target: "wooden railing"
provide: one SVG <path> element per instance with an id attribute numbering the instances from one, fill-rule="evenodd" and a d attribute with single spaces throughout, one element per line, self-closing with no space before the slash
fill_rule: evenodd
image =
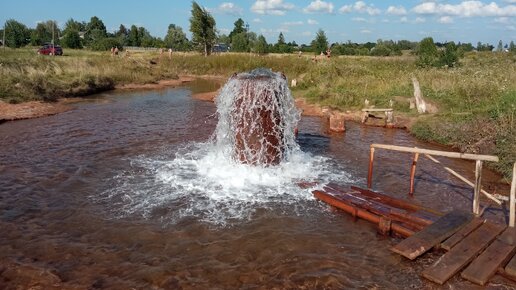
<path id="1" fill-rule="evenodd" d="M 440 163 L 430 155 L 470 160 L 476 160 L 475 173 L 475 180 L 474 184 L 454 171 L 446 167 L 445 169 L 460 179 L 473 186 L 474 193 L 473 196 L 473 206 L 472 210 L 475 215 L 480 215 L 480 193 L 482 193 L 495 202 L 500 205 L 502 204 L 501 197 L 490 194 L 481 189 L 482 166 L 484 161 L 497 162 L 500 160 L 497 156 L 487 155 L 472 154 L 434 150 L 411 147 L 400 146 L 381 144 L 371 144 L 370 149 L 369 169 L 368 173 L 367 184 L 368 189 L 372 187 L 372 179 L 375 149 L 383 149 L 410 153 L 414 153 L 414 155 L 410 175 L 410 187 L 409 194 L 413 196 L 414 190 L 414 182 L 416 166 L 420 154 L 425 154 L 427 157 L 435 162 Z M 515 213 L 516 191 L 515 187 L 516 181 L 516 162 L 514 168 L 511 192 L 509 200 L 510 206 L 510 216 L 509 225 L 514 228 L 515 220 Z"/>

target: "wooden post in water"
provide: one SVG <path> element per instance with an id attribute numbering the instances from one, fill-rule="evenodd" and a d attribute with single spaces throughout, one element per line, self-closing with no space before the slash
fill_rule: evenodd
<path id="1" fill-rule="evenodd" d="M 482 167 L 482 163 L 481 159 L 476 161 L 475 178 L 474 194 L 473 199 L 473 213 L 478 216 L 480 215 L 480 199 L 481 181 Z"/>
<path id="2" fill-rule="evenodd" d="M 368 189 L 371 189 L 372 185 L 373 164 L 374 158 L 374 154 L 375 148 L 372 146 L 371 145 L 370 152 L 369 167 L 368 174 L 367 185 Z"/>
<path id="3" fill-rule="evenodd" d="M 515 205 L 516 199 L 516 161 L 513 166 L 513 175 L 511 184 L 510 199 L 509 198 L 510 205 L 510 209 L 509 226 L 514 228 L 515 224 L 515 211 L 516 203 Z"/>
<path id="4" fill-rule="evenodd" d="M 420 154 L 416 152 L 414 155 L 414 156 L 411 168 L 410 177 L 410 188 L 409 195 L 412 196 L 413 196 L 414 190 L 414 186 L 415 172 L 418 159 L 419 155 Z"/>

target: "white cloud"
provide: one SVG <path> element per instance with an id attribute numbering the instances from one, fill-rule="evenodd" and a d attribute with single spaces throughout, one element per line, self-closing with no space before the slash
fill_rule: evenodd
<path id="1" fill-rule="evenodd" d="M 511 26 L 507 26 L 506 28 L 511 31 L 516 31 L 516 26 L 510 25 Z"/>
<path id="2" fill-rule="evenodd" d="M 361 33 L 368 34 L 372 33 L 372 31 L 370 30 L 364 29 L 360 31 Z"/>
<path id="3" fill-rule="evenodd" d="M 301 35 L 306 36 L 311 36 L 314 34 L 310 31 L 305 31 L 301 33 Z"/>
<path id="4" fill-rule="evenodd" d="M 502 7 L 499 6 L 494 2 L 486 4 L 480 1 L 464 1 L 458 4 L 441 4 L 434 2 L 425 2 L 414 7 L 413 11 L 418 14 L 430 14 L 454 16 L 465 17 L 473 17 L 478 16 L 482 17 L 491 16 L 497 16 L 501 17 L 506 16 L 516 16 L 516 5 L 509 5 Z"/>
<path id="5" fill-rule="evenodd" d="M 319 0 L 315 0 L 317 1 L 313 1 L 306 7 L 302 10 L 306 13 L 333 13 L 334 6 L 333 3 Z"/>
<path id="6" fill-rule="evenodd" d="M 373 5 L 368 5 L 363 1 L 358 1 L 351 5 L 346 5 L 342 6 L 339 10 L 340 13 L 349 13 L 351 12 L 366 13 L 370 15 L 375 15 L 380 14 L 381 11 Z"/>
<path id="7" fill-rule="evenodd" d="M 289 30 L 287 29 L 282 28 L 274 29 L 267 29 L 261 28 L 260 31 L 263 35 L 279 35 L 277 34 L 282 33 L 284 34 L 289 32 Z"/>
<path id="8" fill-rule="evenodd" d="M 254 18 L 253 21 L 255 23 L 260 23 L 263 21 L 259 18 Z"/>
<path id="9" fill-rule="evenodd" d="M 360 17 L 355 17 L 351 18 L 352 21 L 359 22 L 366 22 L 368 21 L 364 18 Z"/>
<path id="10" fill-rule="evenodd" d="M 511 20 L 507 17 L 501 17 L 494 19 L 495 24 L 496 23 L 507 24 L 511 23 Z"/>
<path id="11" fill-rule="evenodd" d="M 229 2 L 223 2 L 225 3 L 221 3 L 217 9 L 217 12 L 238 16 L 242 15 L 243 13 L 243 9 L 233 3 Z"/>
<path id="12" fill-rule="evenodd" d="M 406 17 L 401 17 L 400 20 L 401 23 L 405 23 L 408 22 L 408 18 Z"/>
<path id="13" fill-rule="evenodd" d="M 319 24 L 316 20 L 310 19 L 309 20 L 308 18 L 307 23 L 311 25 L 315 25 Z"/>
<path id="14" fill-rule="evenodd" d="M 425 23 L 426 21 L 426 19 L 422 17 L 416 17 L 415 21 L 413 22 L 416 23 Z"/>
<path id="15" fill-rule="evenodd" d="M 396 15 L 406 15 L 407 13 L 406 9 L 402 6 L 389 6 L 386 12 L 387 14 Z"/>
<path id="16" fill-rule="evenodd" d="M 450 24 L 454 22 L 452 17 L 448 16 L 444 16 L 440 17 L 437 21 L 442 24 Z"/>
<path id="17" fill-rule="evenodd" d="M 303 22 L 301 21 L 295 21 L 291 22 L 283 22 L 282 25 L 287 26 L 298 26 L 303 25 Z"/>
<path id="18" fill-rule="evenodd" d="M 284 3 L 283 0 L 256 0 L 256 2 L 252 5 L 251 9 L 254 13 L 261 14 L 279 15 L 283 15 L 288 11 L 293 9 L 294 5 L 290 3 Z"/>

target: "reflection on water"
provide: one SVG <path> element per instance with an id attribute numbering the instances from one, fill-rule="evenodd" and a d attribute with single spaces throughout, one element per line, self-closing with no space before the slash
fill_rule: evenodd
<path id="1" fill-rule="evenodd" d="M 296 188 L 293 183 L 304 178 L 323 182 L 331 180 L 344 185 L 365 183 L 369 144 L 373 142 L 436 148 L 414 140 L 403 131 L 364 127 L 349 122 L 345 135 L 326 136 L 318 118 L 301 118 L 298 141 L 304 153 L 294 168 L 281 168 L 282 175 L 277 172 L 245 172 L 246 167 L 214 169 L 203 144 L 209 141 L 217 123 L 214 104 L 191 99 L 189 89 L 171 89 L 161 91 L 107 94 L 93 102 L 80 103 L 75 110 L 46 118 L 0 124 L 0 271 L 0 289 L 38 287 L 45 289 L 119 289 L 298 288 L 434 288 L 434 284 L 419 278 L 420 271 L 436 260 L 434 253 L 410 263 L 388 250 L 397 240 L 378 236 L 374 226 L 364 221 L 355 221 L 346 214 L 332 210 L 312 198 L 309 192 Z M 430 161 L 423 159 L 418 164 L 415 200 L 443 211 L 459 207 L 469 210 L 471 191 Z M 379 150 L 376 155 L 374 187 L 405 199 L 408 188 L 410 155 Z M 445 164 L 471 178 L 473 163 L 442 159 Z M 471 288 L 471 284 L 455 278 L 449 283 L 457 288 Z M 510 285 L 498 276 L 491 285 Z M 485 180 L 497 178 L 486 171 Z M 486 214 L 501 216 L 495 209 Z M 282 181 L 278 176 L 289 177 Z"/>

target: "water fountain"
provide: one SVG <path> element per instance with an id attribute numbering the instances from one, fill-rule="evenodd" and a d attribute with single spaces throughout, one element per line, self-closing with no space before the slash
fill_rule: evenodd
<path id="1" fill-rule="evenodd" d="M 229 157 L 238 162 L 251 165 L 264 166 L 277 165 L 288 157 L 292 151 L 298 148 L 295 138 L 295 129 L 300 118 L 300 112 L 295 107 L 293 98 L 287 84 L 286 78 L 283 74 L 273 72 L 269 69 L 259 68 L 247 73 L 234 74 L 225 85 L 217 98 L 217 109 L 219 116 L 219 121 L 216 132 L 216 139 L 221 148 L 228 148 Z"/>

